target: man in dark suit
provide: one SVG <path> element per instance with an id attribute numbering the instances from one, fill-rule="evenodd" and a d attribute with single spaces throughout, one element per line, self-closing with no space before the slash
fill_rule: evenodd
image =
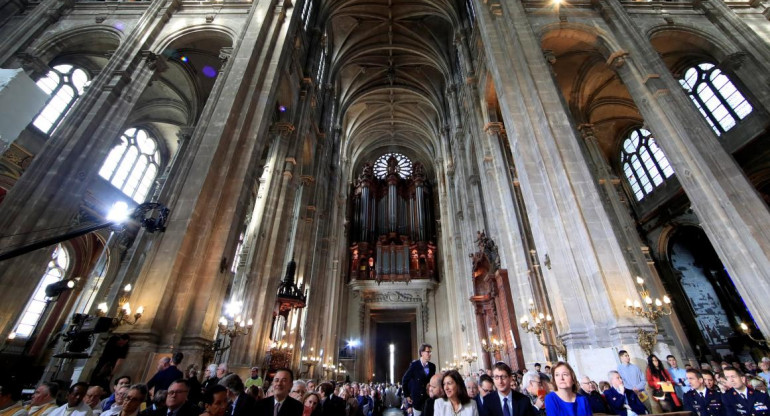
<path id="1" fill-rule="evenodd" d="M 434 408 L 435 400 L 439 400 L 443 398 L 444 394 L 443 389 L 441 383 L 442 374 L 436 374 L 430 378 L 428 386 L 428 390 L 429 398 L 425 402 L 422 416 L 434 416 Z"/>
<path id="2" fill-rule="evenodd" d="M 609 381 L 612 387 L 604 392 L 604 396 L 611 411 L 615 414 L 621 416 L 628 416 L 629 410 L 638 415 L 643 415 L 648 414 L 646 408 L 634 390 L 626 389 L 622 378 L 617 371 L 610 371 L 608 375 Z"/>
<path id="3" fill-rule="evenodd" d="M 159 370 L 146 384 L 148 389 L 156 392 L 160 390 L 168 390 L 172 382 L 184 378 L 184 374 L 178 369 L 178 365 L 180 364 L 184 357 L 183 353 L 177 352 L 170 358 L 167 357 L 160 360 L 162 364 L 158 366 Z"/>
<path id="4" fill-rule="evenodd" d="M 685 411 L 691 412 L 696 416 L 722 416 L 726 413 L 722 402 L 721 393 L 718 391 L 715 392 L 707 389 L 702 375 L 699 370 L 692 369 L 686 370 L 686 378 L 691 389 L 683 394 L 683 407 Z"/>
<path id="5" fill-rule="evenodd" d="M 345 416 L 346 403 L 343 399 L 333 394 L 334 392 L 334 387 L 331 382 L 324 382 L 319 385 L 319 391 L 321 395 L 321 408 L 322 416 Z"/>
<path id="6" fill-rule="evenodd" d="M 752 388 L 746 385 L 744 374 L 739 369 L 732 367 L 727 367 L 722 370 L 728 383 L 732 388 L 728 389 L 722 396 L 722 402 L 727 416 L 742 416 L 746 415 L 759 416 L 765 416 L 770 415 L 770 398 L 767 393 Z"/>
<path id="7" fill-rule="evenodd" d="M 412 407 L 414 416 L 420 416 L 424 407 L 425 400 L 427 399 L 427 385 L 432 376 L 436 374 L 436 366 L 429 361 L 432 353 L 432 346 L 428 344 L 422 344 L 419 349 L 420 358 L 412 362 L 402 378 L 403 392 L 409 407 Z"/>
<path id="8" fill-rule="evenodd" d="M 492 372 L 492 377 L 497 391 L 490 393 L 483 398 L 483 403 L 484 411 L 487 416 L 536 416 L 537 412 L 530 402 L 528 398 L 522 394 L 513 390 L 511 386 L 513 373 L 510 367 L 503 362 L 497 362 L 494 366 Z"/>
<path id="9" fill-rule="evenodd" d="M 293 383 L 293 372 L 289 369 L 283 368 L 277 370 L 272 382 L 274 395 L 261 400 L 257 402 L 255 416 L 301 416 L 304 408 L 303 404 L 299 401 L 289 396 L 290 389 Z"/>
<path id="10" fill-rule="evenodd" d="M 256 408 L 256 399 L 244 392 L 245 386 L 241 379 L 237 374 L 234 374 L 225 379 L 225 386 L 228 391 L 228 399 L 232 404 L 228 409 L 227 416 L 252 416 Z"/>
<path id="11" fill-rule="evenodd" d="M 166 408 L 165 413 L 158 414 L 157 410 L 154 416 L 197 416 L 202 413 L 199 407 L 188 400 L 188 398 L 190 387 L 188 382 L 183 379 L 174 381 L 169 387 L 166 398 Z"/>

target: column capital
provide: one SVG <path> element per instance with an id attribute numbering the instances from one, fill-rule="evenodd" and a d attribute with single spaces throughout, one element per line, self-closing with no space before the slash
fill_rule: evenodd
<path id="1" fill-rule="evenodd" d="M 35 79 L 35 75 L 42 77 L 49 72 L 50 68 L 36 53 L 28 49 L 29 50 L 17 53 L 16 56 L 21 62 L 22 69 Z"/>
<path id="2" fill-rule="evenodd" d="M 487 134 L 492 135 L 497 135 L 502 133 L 506 131 L 502 122 L 489 122 L 484 126 L 484 130 Z"/>
<path id="3" fill-rule="evenodd" d="M 315 183 L 315 179 L 313 176 L 309 175 L 301 175 L 300 178 L 300 184 L 301 186 L 305 186 L 313 183 L 314 181 Z"/>
<path id="4" fill-rule="evenodd" d="M 553 51 L 548 49 L 544 49 L 543 51 L 543 55 L 545 59 L 548 63 L 552 65 L 556 63 L 557 60 L 555 55 Z"/>
<path id="5" fill-rule="evenodd" d="M 285 138 L 295 131 L 295 127 L 292 123 L 286 122 L 276 122 L 271 126 L 270 130 L 272 133 L 279 134 L 280 136 Z"/>
<path id="6" fill-rule="evenodd" d="M 597 139 L 595 135 L 595 126 L 590 123 L 583 123 L 578 126 L 578 129 L 581 134 L 581 136 L 584 140 L 589 141 L 593 140 L 594 141 Z"/>
<path id="7" fill-rule="evenodd" d="M 176 134 L 177 136 L 179 144 L 189 141 L 195 129 L 195 126 L 182 126 Z"/>
<path id="8" fill-rule="evenodd" d="M 748 53 L 744 51 L 738 51 L 727 56 L 719 63 L 719 67 L 724 70 L 729 71 L 735 71 L 741 68 L 746 61 L 748 57 Z"/>
<path id="9" fill-rule="evenodd" d="M 629 55 L 629 53 L 622 49 L 612 53 L 607 59 L 606 63 L 612 70 L 616 70 L 620 68 L 625 64 L 626 60 Z"/>

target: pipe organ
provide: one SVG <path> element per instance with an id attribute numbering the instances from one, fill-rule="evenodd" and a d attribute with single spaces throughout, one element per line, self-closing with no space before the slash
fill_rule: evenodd
<path id="1" fill-rule="evenodd" d="M 436 279 L 436 250 L 431 187 L 426 177 L 424 166 L 419 162 L 415 162 L 410 172 L 399 164 L 397 157 L 406 158 L 402 155 L 389 154 L 379 176 L 371 163 L 365 163 L 353 186 L 351 210 L 350 247 L 351 254 L 350 275 L 351 280 L 400 281 L 409 281 L 413 279 Z"/>

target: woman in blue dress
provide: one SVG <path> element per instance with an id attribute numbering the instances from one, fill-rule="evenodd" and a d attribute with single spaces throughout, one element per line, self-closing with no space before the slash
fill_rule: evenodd
<path id="1" fill-rule="evenodd" d="M 552 368 L 551 373 L 552 381 L 557 389 L 547 394 L 545 398 L 545 408 L 548 416 L 593 416 L 588 398 L 577 394 L 577 378 L 575 373 L 571 366 L 564 362 L 559 362 Z"/>

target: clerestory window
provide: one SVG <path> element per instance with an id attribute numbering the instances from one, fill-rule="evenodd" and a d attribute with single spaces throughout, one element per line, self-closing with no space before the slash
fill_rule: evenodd
<path id="1" fill-rule="evenodd" d="M 158 173 L 160 164 L 160 158 L 156 140 L 145 130 L 140 128 L 129 128 L 122 135 L 119 144 L 112 149 L 99 171 L 99 175 L 108 181 L 114 186 L 138 203 L 144 202 Z"/>
<path id="2" fill-rule="evenodd" d="M 636 128 L 627 135 L 623 143 L 620 157 L 621 161 L 621 166 L 637 201 L 641 201 L 657 187 L 664 183 L 666 179 L 672 176 L 674 172 L 663 152 L 658 146 L 653 136 L 648 130 L 641 128 Z"/>
<path id="3" fill-rule="evenodd" d="M 721 72 L 715 65 L 708 63 L 701 63 L 687 69 L 680 83 L 692 100 L 695 105 L 705 118 L 718 136 L 735 126 L 738 121 L 746 117 L 754 109 L 751 105 L 726 75 Z"/>
<path id="4" fill-rule="evenodd" d="M 44 133 L 48 134 L 52 133 L 75 103 L 79 97 L 83 94 L 85 87 L 89 82 L 89 76 L 83 69 L 67 64 L 54 66 L 44 77 L 37 81 L 38 86 L 51 96 L 43 109 L 33 122 L 33 124 Z"/>
<path id="5" fill-rule="evenodd" d="M 45 311 L 47 302 L 46 287 L 51 284 L 61 281 L 65 277 L 69 264 L 69 258 L 67 253 L 61 245 L 57 245 L 48 264 L 48 268 L 39 283 L 23 312 L 13 332 L 17 336 L 21 338 L 27 338 L 31 336 L 39 322 L 41 317 Z"/>

